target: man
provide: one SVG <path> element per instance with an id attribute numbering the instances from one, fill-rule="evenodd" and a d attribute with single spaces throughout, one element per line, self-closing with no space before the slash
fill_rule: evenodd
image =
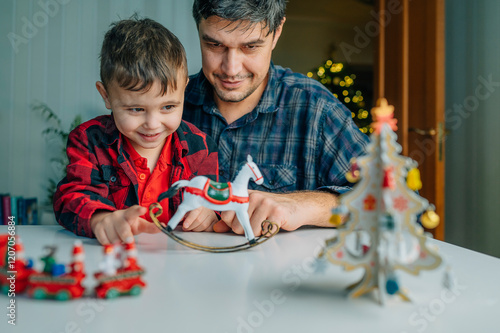
<path id="1" fill-rule="evenodd" d="M 250 154 L 259 167 L 264 177 L 264 184 L 260 186 L 251 183 L 249 214 L 252 227 L 256 235 L 261 234 L 260 223 L 266 219 L 277 222 L 283 230 L 294 230 L 304 225 L 327 226 L 332 209 L 337 203 L 337 195 L 350 189 L 344 175 L 349 166 L 350 159 L 364 153 L 367 137 L 361 133 L 352 121 L 350 112 L 327 90 L 314 80 L 274 65 L 271 61 L 272 52 L 281 34 L 285 20 L 286 0 L 194 0 L 193 14 L 198 28 L 202 54 L 202 70 L 190 78 L 185 97 L 184 119 L 191 122 L 214 138 L 219 148 L 219 181 L 231 181 L 239 169 L 238 165 Z M 224 212 L 221 216 L 221 221 L 214 226 L 214 231 L 225 231 L 230 229 L 239 234 L 244 232 L 233 212 Z"/>

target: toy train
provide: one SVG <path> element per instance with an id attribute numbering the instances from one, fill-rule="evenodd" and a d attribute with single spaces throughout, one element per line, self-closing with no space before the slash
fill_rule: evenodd
<path id="1" fill-rule="evenodd" d="M 10 296 L 25 292 L 30 297 L 37 299 L 45 299 L 68 300 L 82 297 L 85 293 L 85 289 L 82 283 L 85 279 L 84 250 L 81 241 L 75 241 L 72 251 L 72 262 L 67 266 L 56 262 L 54 255 L 57 248 L 48 246 L 44 249 L 48 252 L 40 259 L 45 263 L 42 271 L 36 271 L 31 260 L 25 259 L 23 247 L 20 238 L 7 235 L 0 235 L 0 291 Z M 96 298 L 113 298 L 124 295 L 138 295 L 146 285 L 142 279 L 144 271 L 137 261 L 135 243 L 131 242 L 120 246 L 104 245 L 104 257 L 99 267 L 99 271 L 93 274 L 98 282 L 94 289 Z"/>

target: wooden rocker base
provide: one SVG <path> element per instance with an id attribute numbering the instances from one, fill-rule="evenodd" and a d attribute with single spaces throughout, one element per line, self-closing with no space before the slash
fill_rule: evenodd
<path id="1" fill-rule="evenodd" d="M 159 203 L 154 203 L 149 206 L 149 214 L 156 226 L 169 237 L 178 243 L 193 249 L 215 253 L 225 253 L 241 251 L 257 246 L 265 242 L 277 234 L 280 228 L 276 223 L 268 220 L 264 220 L 261 225 L 262 231 L 262 235 L 251 241 L 239 245 L 224 247 L 220 247 L 206 246 L 188 241 L 174 234 L 172 229 L 170 227 L 166 226 L 159 222 L 158 217 L 162 214 L 163 210 Z"/>

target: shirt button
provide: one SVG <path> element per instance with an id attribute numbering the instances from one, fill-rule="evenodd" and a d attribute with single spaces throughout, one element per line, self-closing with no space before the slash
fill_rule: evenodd
<path id="1" fill-rule="evenodd" d="M 141 180 L 145 180 L 146 179 L 146 175 L 143 173 L 142 172 L 139 176 L 140 181 Z"/>
<path id="2" fill-rule="evenodd" d="M 115 176 L 111 176 L 110 179 L 110 181 L 114 183 L 115 181 L 116 183 L 116 177 Z"/>
<path id="3" fill-rule="evenodd" d="M 142 164 L 140 160 L 136 160 L 135 162 L 135 166 L 139 167 L 140 165 L 141 167 L 141 163 Z"/>

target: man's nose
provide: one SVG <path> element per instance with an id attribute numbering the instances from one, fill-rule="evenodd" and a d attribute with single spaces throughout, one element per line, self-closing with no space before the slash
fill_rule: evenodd
<path id="1" fill-rule="evenodd" d="M 238 51 L 237 49 L 229 49 L 226 53 L 226 55 L 223 61 L 222 68 L 224 74 L 230 77 L 233 77 L 237 75 L 241 72 L 242 66 L 242 56 Z"/>

